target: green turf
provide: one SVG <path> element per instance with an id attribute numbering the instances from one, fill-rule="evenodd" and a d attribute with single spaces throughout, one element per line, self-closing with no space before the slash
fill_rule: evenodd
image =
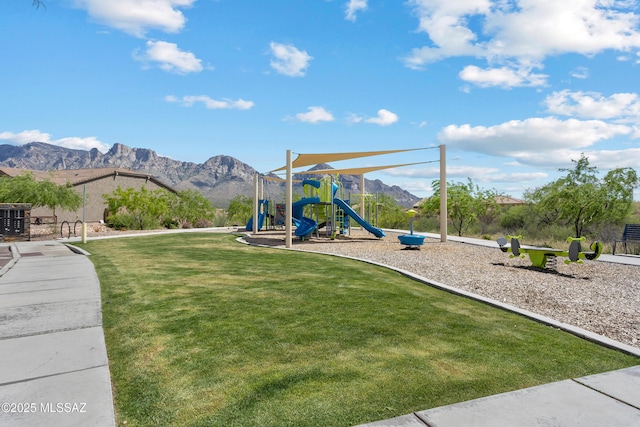
<path id="1" fill-rule="evenodd" d="M 360 262 L 321 255 L 246 246 L 236 243 L 231 235 L 192 233 L 91 241 L 81 246 L 90 251 L 102 285 L 103 318 L 119 426 L 349 426 L 530 386 L 637 365 L 639 360 L 499 309 L 425 286 L 394 272 Z"/>

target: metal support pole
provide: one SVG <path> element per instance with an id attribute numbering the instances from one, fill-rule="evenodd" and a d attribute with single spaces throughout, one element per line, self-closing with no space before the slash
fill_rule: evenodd
<path id="1" fill-rule="evenodd" d="M 260 191 L 260 195 L 259 193 L 260 199 L 260 200 L 264 200 L 264 188 L 265 182 L 264 178 L 260 177 L 259 179 L 260 187 L 259 185 Z"/>
<path id="2" fill-rule="evenodd" d="M 259 193 L 258 188 L 259 176 L 257 172 L 254 177 L 254 191 L 253 206 L 252 229 L 252 234 L 258 234 L 259 223 L 258 219 L 259 213 Z"/>
<path id="3" fill-rule="evenodd" d="M 447 220 L 448 216 L 447 207 L 447 192 L 446 169 L 446 145 L 443 144 L 439 146 L 440 148 L 440 228 L 441 242 L 446 242 L 448 233 L 447 226 Z"/>
<path id="4" fill-rule="evenodd" d="M 82 242 L 83 244 L 87 242 L 87 225 L 85 220 L 86 216 L 86 185 L 87 184 L 83 185 L 83 209 L 82 230 Z"/>
<path id="5" fill-rule="evenodd" d="M 360 175 L 360 179 L 361 197 L 360 212 L 360 216 L 365 219 L 365 182 L 364 173 Z"/>
<path id="6" fill-rule="evenodd" d="M 292 229 L 293 231 L 292 222 L 292 197 L 293 199 L 292 190 L 292 151 L 287 149 L 286 154 L 286 202 L 285 225 L 285 248 L 291 248 L 292 244 Z"/>

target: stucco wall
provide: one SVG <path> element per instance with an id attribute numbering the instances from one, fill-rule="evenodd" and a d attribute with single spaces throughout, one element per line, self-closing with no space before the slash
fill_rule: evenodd
<path id="1" fill-rule="evenodd" d="M 104 219 L 104 212 L 107 205 L 104 200 L 103 194 L 110 194 L 120 186 L 122 189 L 133 188 L 139 191 L 143 186 L 152 191 L 163 188 L 152 181 L 141 177 L 134 177 L 119 175 L 111 175 L 74 187 L 82 197 L 86 186 L 86 202 L 84 214 L 86 222 L 97 222 Z M 57 219 L 59 223 L 66 220 L 72 223 L 78 220 L 83 221 L 83 209 L 81 206 L 77 211 L 73 212 L 56 210 Z M 52 216 L 53 212 L 50 208 L 39 207 L 31 210 L 31 217 L 33 221 L 40 216 Z"/>

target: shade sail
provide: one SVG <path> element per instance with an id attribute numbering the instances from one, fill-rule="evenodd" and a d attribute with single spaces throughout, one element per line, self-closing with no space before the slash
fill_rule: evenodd
<path id="1" fill-rule="evenodd" d="M 412 151 L 428 149 L 426 148 L 414 148 L 412 149 L 403 149 L 379 151 L 355 152 L 333 153 L 302 154 L 298 154 L 298 156 L 292 163 L 292 168 L 297 168 L 312 165 L 344 160 L 381 155 Z M 286 165 L 282 167 L 274 170 L 272 172 L 283 170 L 285 170 L 287 166 Z"/>
<path id="2" fill-rule="evenodd" d="M 333 169 L 324 169 L 312 170 L 300 172 L 296 172 L 296 175 L 322 175 L 327 174 L 360 175 L 374 171 L 415 165 L 438 162 L 439 161 L 429 161 L 425 162 L 421 162 L 401 164 L 389 165 L 382 166 L 360 167 L 355 168 Z"/>
<path id="3" fill-rule="evenodd" d="M 280 182 L 286 182 L 286 179 L 281 177 L 265 175 L 261 175 L 261 179 L 262 178 L 266 180 Z M 292 182 L 300 182 L 302 181 L 296 180 L 292 180 Z"/>

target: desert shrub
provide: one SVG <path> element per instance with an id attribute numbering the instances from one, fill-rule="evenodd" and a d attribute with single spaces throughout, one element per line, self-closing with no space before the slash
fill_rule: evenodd
<path id="1" fill-rule="evenodd" d="M 503 230 L 509 233 L 513 233 L 524 228 L 527 223 L 527 217 L 526 206 L 512 206 L 514 207 L 507 208 L 498 219 L 499 225 Z"/>

